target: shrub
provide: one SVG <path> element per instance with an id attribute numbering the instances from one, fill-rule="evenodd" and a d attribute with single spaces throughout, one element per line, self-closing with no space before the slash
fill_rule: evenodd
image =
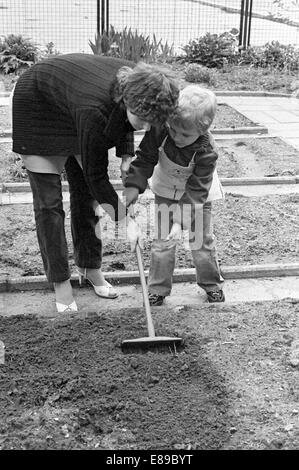
<path id="1" fill-rule="evenodd" d="M 40 55 L 39 48 L 28 39 L 24 38 L 20 35 L 10 34 L 2 40 L 0 38 L 0 69 L 4 74 L 8 74 L 18 72 L 29 67 L 39 59 Z"/>
<path id="2" fill-rule="evenodd" d="M 299 50 L 291 45 L 285 45 L 281 44 L 277 41 L 273 41 L 266 44 L 263 51 L 264 61 L 268 66 L 273 66 L 279 69 L 298 70 L 299 66 Z"/>
<path id="3" fill-rule="evenodd" d="M 146 62 L 162 61 L 166 61 L 174 55 L 173 50 L 173 46 L 169 46 L 167 42 L 164 45 L 160 39 L 158 42 L 154 34 L 152 40 L 147 36 L 138 33 L 136 29 L 135 33 L 130 29 L 125 28 L 120 32 L 116 31 L 112 25 L 109 30 L 110 31 L 95 35 L 95 42 L 93 43 L 89 40 L 89 44 L 94 54 L 104 55 L 122 58 L 136 62 L 142 60 Z"/>
<path id="4" fill-rule="evenodd" d="M 246 50 L 242 52 L 239 58 L 239 65 L 248 64 L 257 67 L 272 67 L 280 70 L 297 71 L 299 68 L 299 49 L 291 45 L 285 45 L 281 44 L 277 41 L 272 41 L 261 47 L 250 47 Z"/>
<path id="5" fill-rule="evenodd" d="M 50 56 L 52 57 L 53 56 L 60 55 L 60 52 L 56 49 L 55 48 L 55 44 L 52 42 L 50 42 L 46 44 L 45 48 L 42 52 L 42 58 L 46 58 Z"/>
<path id="6" fill-rule="evenodd" d="M 185 74 L 184 78 L 189 82 L 196 83 L 205 83 L 209 85 L 215 86 L 216 85 L 216 81 L 214 75 L 213 76 L 213 71 L 206 67 L 196 63 L 192 63 L 187 66 L 185 70 Z"/>
<path id="7" fill-rule="evenodd" d="M 182 47 L 186 54 L 186 60 L 189 62 L 194 62 L 199 63 L 208 67 L 221 67 L 226 63 L 230 63 L 235 62 L 238 52 L 237 38 L 236 34 L 232 34 L 231 32 L 225 32 L 219 35 L 208 33 L 197 39 L 191 40 L 186 46 Z"/>
<path id="8" fill-rule="evenodd" d="M 239 66 L 240 65 L 250 65 L 256 67 L 261 67 L 265 66 L 264 61 L 263 52 L 261 47 L 254 47 L 250 46 L 246 49 L 241 51 L 238 61 Z"/>

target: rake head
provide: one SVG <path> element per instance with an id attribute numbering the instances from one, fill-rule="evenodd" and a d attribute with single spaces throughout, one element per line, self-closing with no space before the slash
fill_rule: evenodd
<path id="1" fill-rule="evenodd" d="M 124 340 L 121 345 L 122 349 L 139 348 L 143 349 L 147 349 L 162 346 L 181 346 L 183 341 L 182 338 L 177 337 L 157 336 L 148 336 L 146 337 L 142 337 L 134 339 Z"/>

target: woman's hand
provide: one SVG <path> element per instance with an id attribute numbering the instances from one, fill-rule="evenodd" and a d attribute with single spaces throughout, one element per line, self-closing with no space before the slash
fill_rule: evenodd
<path id="1" fill-rule="evenodd" d="M 123 157 L 122 155 L 122 160 L 120 166 L 122 183 L 125 184 L 126 179 L 131 161 L 132 161 L 132 157 L 128 155 L 124 155 Z"/>
<path id="2" fill-rule="evenodd" d="M 124 189 L 123 194 L 123 202 L 126 207 L 131 206 L 129 205 L 134 204 L 137 200 L 139 195 L 139 191 L 138 188 L 134 187 L 128 187 Z"/>
<path id="3" fill-rule="evenodd" d="M 181 229 L 181 225 L 178 223 L 174 223 L 169 234 L 166 239 L 167 240 L 178 240 L 181 238 L 181 234 L 182 230 Z"/>

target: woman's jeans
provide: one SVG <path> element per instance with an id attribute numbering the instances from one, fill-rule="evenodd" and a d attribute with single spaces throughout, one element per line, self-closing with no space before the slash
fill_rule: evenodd
<path id="1" fill-rule="evenodd" d="M 173 240 L 169 241 L 165 240 L 165 234 L 168 234 L 171 229 L 173 221 L 171 211 L 168 220 L 165 216 L 160 218 L 156 216 L 156 222 L 158 226 L 156 229 L 157 238 L 152 242 L 151 253 L 151 258 L 148 282 L 148 286 L 149 292 L 163 296 L 168 296 L 172 288 L 172 280 L 175 264 L 175 258 L 177 241 Z M 224 280 L 220 273 L 216 248 L 216 241 L 213 233 L 212 214 L 212 204 L 210 202 L 203 204 L 203 210 L 201 222 L 202 238 L 201 236 L 202 243 L 200 243 L 199 248 L 192 249 L 192 244 L 190 244 L 193 261 L 196 271 L 196 276 L 197 284 L 207 292 L 214 291 L 219 291 L 223 287 Z M 159 204 L 165 204 L 172 205 L 174 201 L 155 196 L 156 211 L 156 215 L 159 210 Z M 164 223 L 168 223 L 167 228 L 163 227 Z M 193 239 L 190 235 L 189 230 L 189 240 Z"/>
<path id="2" fill-rule="evenodd" d="M 30 184 L 33 195 L 33 203 L 37 236 L 46 276 L 49 282 L 61 282 L 70 278 L 70 272 L 68 260 L 69 256 L 65 232 L 65 214 L 63 207 L 61 178 L 59 174 L 37 173 L 27 170 Z M 102 259 L 102 242 L 96 235 L 96 226 L 100 218 L 94 213 L 97 204 L 90 194 L 81 169 L 75 158 L 69 157 L 65 165 L 66 172 L 69 185 L 71 220 L 71 229 L 74 251 L 74 261 L 77 266 L 89 268 L 100 268 Z"/>

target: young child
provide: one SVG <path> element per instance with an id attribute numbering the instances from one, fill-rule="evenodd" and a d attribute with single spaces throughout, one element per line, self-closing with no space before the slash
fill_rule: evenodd
<path id="1" fill-rule="evenodd" d="M 155 196 L 155 225 L 156 231 L 151 250 L 151 259 L 148 283 L 150 305 L 162 305 L 164 298 L 170 294 L 172 286 L 172 279 L 175 263 L 175 253 L 177 241 L 180 237 L 182 228 L 189 230 L 189 242 L 196 271 L 197 284 L 206 291 L 208 302 L 224 302 L 225 298 L 222 288 L 224 280 L 220 273 L 212 224 L 212 201 L 223 198 L 224 194 L 215 168 L 218 156 L 213 138 L 209 130 L 216 113 L 216 97 L 212 92 L 197 85 L 190 85 L 181 90 L 177 109 L 163 128 L 152 128 L 145 136 L 136 152 L 137 156 L 131 163 L 125 183 L 124 197 L 127 206 L 136 201 L 139 195 L 145 191 L 148 181 Z"/>

